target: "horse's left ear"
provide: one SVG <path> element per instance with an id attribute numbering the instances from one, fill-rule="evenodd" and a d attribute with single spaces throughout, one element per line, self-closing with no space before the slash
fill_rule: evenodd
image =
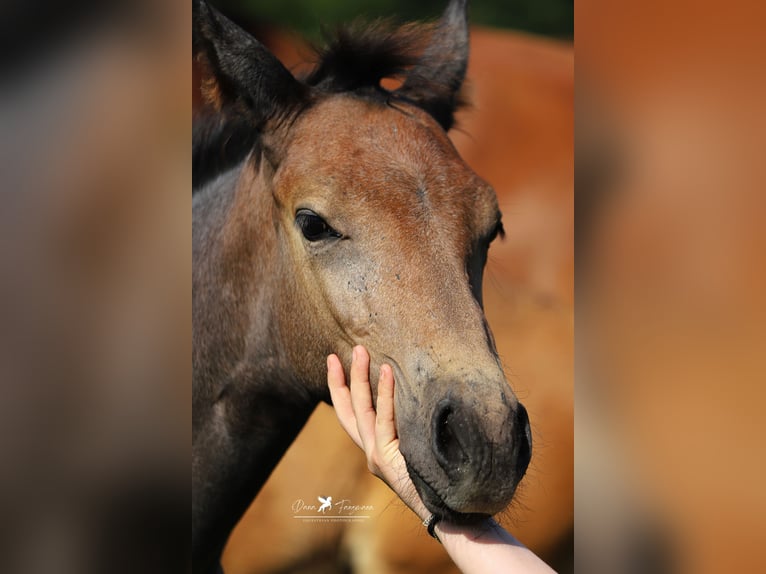
<path id="1" fill-rule="evenodd" d="M 257 129 L 264 129 L 269 120 L 284 118 L 297 109 L 306 96 L 308 88 L 294 77 L 271 52 L 253 37 L 202 0 L 193 0 L 193 55 L 202 66 L 204 75 L 203 92 L 205 99 L 219 110 L 223 108 L 236 111 L 252 122 Z"/>
<path id="2" fill-rule="evenodd" d="M 469 51 L 468 0 L 451 0 L 435 28 L 431 40 L 417 63 L 408 74 L 403 84 L 397 92 L 426 110 L 447 130 L 454 124 L 454 113 L 460 102 L 460 90 L 466 75 Z"/>

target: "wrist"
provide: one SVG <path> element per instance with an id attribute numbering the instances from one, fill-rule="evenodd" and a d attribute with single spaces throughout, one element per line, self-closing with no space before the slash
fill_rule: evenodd
<path id="1" fill-rule="evenodd" d="M 427 520 L 432 514 L 425 506 L 411 481 L 407 478 L 403 479 L 401 474 L 387 473 L 387 476 L 377 475 L 414 513 L 418 516 L 421 521 Z"/>
<path id="2" fill-rule="evenodd" d="M 446 538 L 459 538 L 473 541 L 480 540 L 484 542 L 500 541 L 507 542 L 514 544 L 520 544 L 508 532 L 491 517 L 487 517 L 482 519 L 461 524 L 442 520 L 435 525 L 434 532 L 438 538 L 443 543 Z"/>

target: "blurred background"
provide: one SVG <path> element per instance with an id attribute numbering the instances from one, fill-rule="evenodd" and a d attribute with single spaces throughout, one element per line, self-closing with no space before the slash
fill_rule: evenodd
<path id="1" fill-rule="evenodd" d="M 189 42 L 192 13 L 187 3 L 154 2 L 59 4 L 10 0 L 1 6 L 3 59 L 0 72 L 0 466 L 0 571 L 16 573 L 178 572 L 189 568 L 190 355 L 191 350 L 190 153 Z"/>
<path id="2" fill-rule="evenodd" d="M 576 205 L 577 252 L 576 409 L 576 570 L 584 572 L 762 572 L 766 567 L 766 501 L 764 481 L 766 314 L 766 181 L 763 158 L 766 141 L 766 78 L 762 72 L 766 43 L 762 28 L 766 12 L 763 3 L 739 0 L 725 4 L 681 1 L 626 4 L 592 0 L 577 4 Z"/>
<path id="3" fill-rule="evenodd" d="M 313 39 L 319 38 L 320 26 L 348 22 L 360 16 L 366 19 L 391 18 L 398 22 L 435 19 L 447 4 L 441 0 L 424 0 L 417 2 L 406 0 L 366 0 L 362 2 L 349 0 L 223 0 L 216 3 L 225 13 L 258 20 L 262 22 L 287 28 Z M 473 24 L 498 28 L 511 28 L 562 39 L 573 39 L 574 3 L 570 0 L 477 0 L 471 3 L 471 20 Z"/>

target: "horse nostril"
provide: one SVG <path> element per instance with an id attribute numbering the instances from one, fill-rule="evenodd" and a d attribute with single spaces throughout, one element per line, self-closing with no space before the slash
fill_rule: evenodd
<path id="1" fill-rule="evenodd" d="M 518 404 L 514 424 L 514 439 L 518 445 L 518 450 L 516 460 L 516 470 L 519 481 L 525 473 L 531 459 L 532 440 L 530 424 L 527 411 L 523 405 Z"/>
<path id="2" fill-rule="evenodd" d="M 451 399 L 444 399 L 436 405 L 431 423 L 431 440 L 433 455 L 451 481 L 457 482 L 495 473 L 500 473 L 509 478 L 516 484 L 524 476 L 531 459 L 531 432 L 527 412 L 523 405 L 519 404 L 510 412 L 507 421 L 511 425 L 501 425 L 502 429 L 495 429 L 493 436 L 489 421 L 483 421 L 475 416 L 458 401 Z M 490 437 L 494 437 L 495 443 Z"/>
<path id="3" fill-rule="evenodd" d="M 461 422 L 454 406 L 450 400 L 443 400 L 437 407 L 432 420 L 433 451 L 438 462 L 448 472 L 459 470 L 460 465 L 468 462 L 468 456 L 460 442 L 458 436 L 461 431 Z"/>

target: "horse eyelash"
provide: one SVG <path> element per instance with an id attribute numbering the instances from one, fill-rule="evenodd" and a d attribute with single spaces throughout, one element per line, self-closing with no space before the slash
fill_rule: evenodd
<path id="1" fill-rule="evenodd" d="M 487 244 L 491 244 L 493 241 L 499 237 L 501 240 L 505 239 L 506 233 L 502 221 L 498 221 L 493 231 L 488 237 Z"/>

